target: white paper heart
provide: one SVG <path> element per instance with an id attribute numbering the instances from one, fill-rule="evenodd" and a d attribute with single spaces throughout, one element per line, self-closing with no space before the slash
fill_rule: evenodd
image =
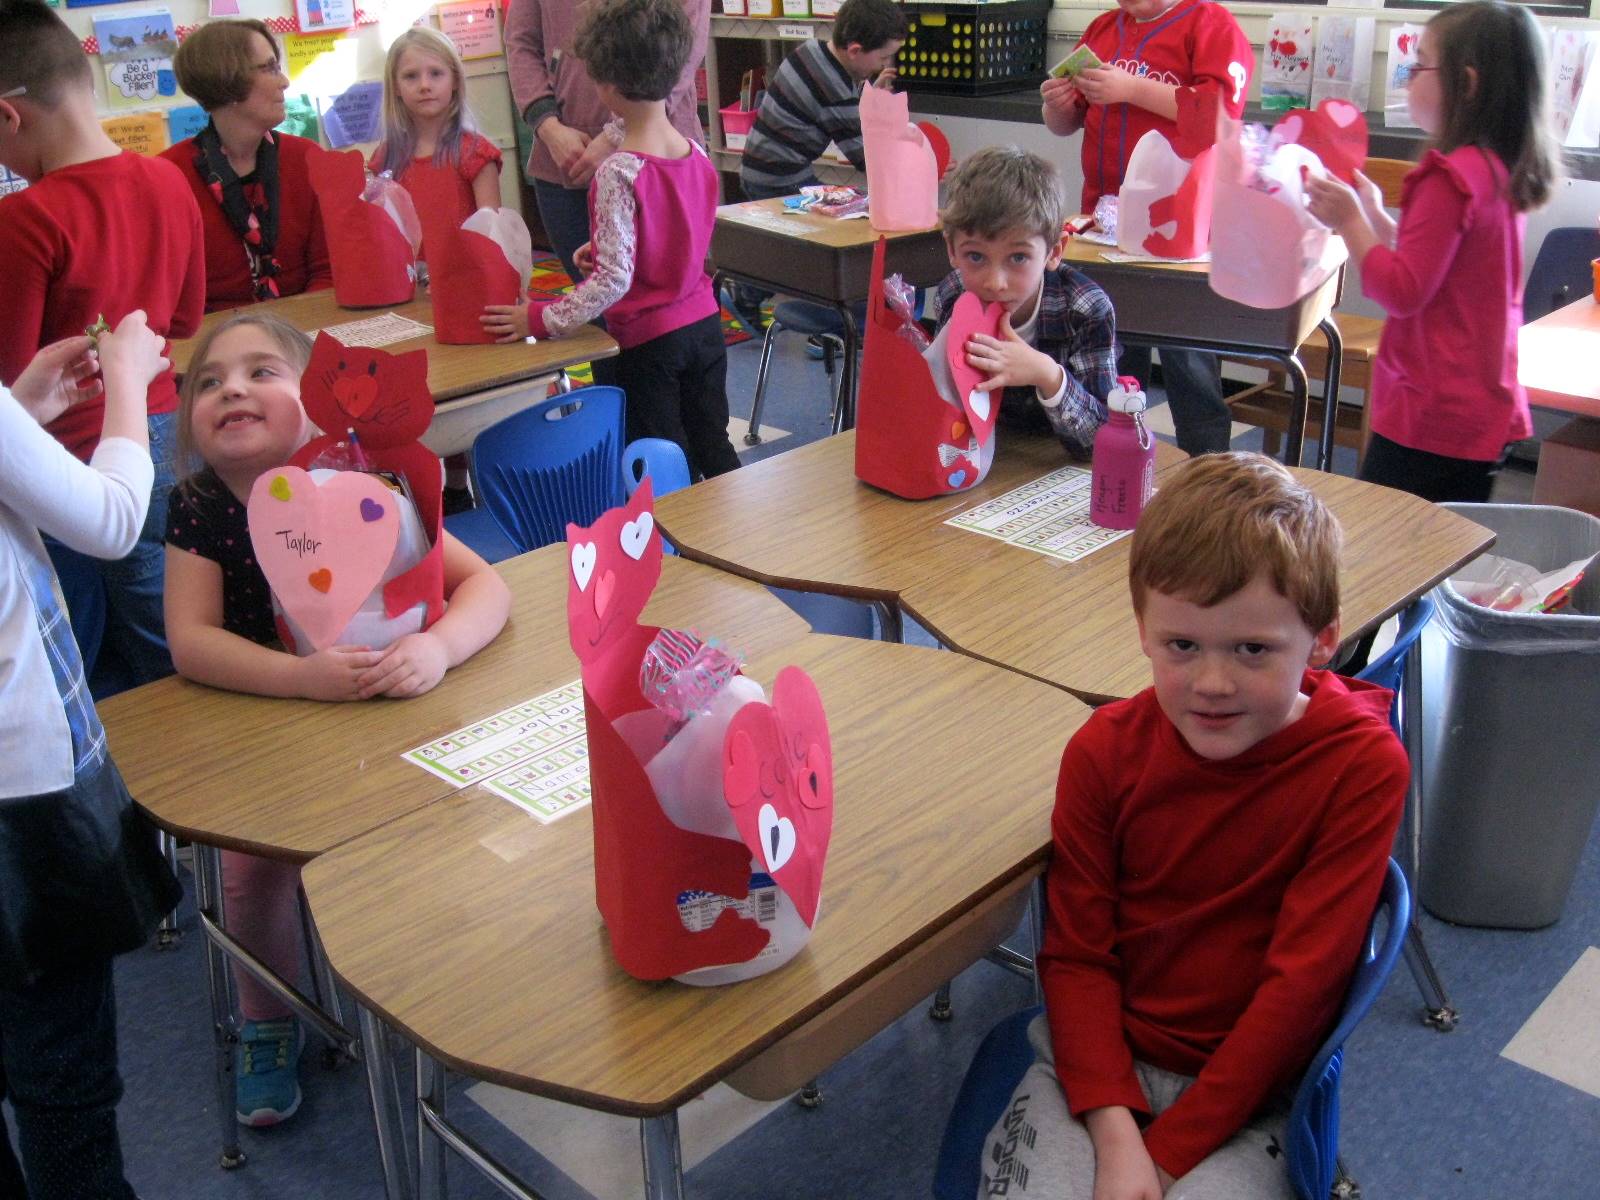
<path id="1" fill-rule="evenodd" d="M 780 818 L 774 806 L 768 803 L 762 805 L 758 814 L 758 827 L 764 856 L 769 873 L 781 869 L 793 854 L 796 847 L 796 831 L 793 823 L 788 817 Z"/>
<path id="2" fill-rule="evenodd" d="M 574 577 L 580 591 L 587 590 L 597 559 L 597 548 L 593 542 L 574 544 L 571 549 L 571 564 Z"/>
<path id="3" fill-rule="evenodd" d="M 619 537 L 621 548 L 632 560 L 639 561 L 646 550 L 653 527 L 653 515 L 649 512 L 643 512 L 634 521 L 626 522 L 622 525 Z"/>
<path id="4" fill-rule="evenodd" d="M 991 400 L 989 391 L 975 389 L 969 393 L 969 400 L 973 411 L 980 421 L 987 421 L 989 417 Z"/>

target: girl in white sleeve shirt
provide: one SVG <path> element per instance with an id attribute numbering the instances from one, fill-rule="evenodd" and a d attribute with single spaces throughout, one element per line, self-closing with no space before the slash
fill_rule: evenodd
<path id="1" fill-rule="evenodd" d="M 83 553 L 114 560 L 133 548 L 144 521 L 153 477 L 144 401 L 149 382 L 169 365 L 142 312 L 134 312 L 98 340 L 100 379 L 96 379 L 87 336 L 43 349 L 9 391 L 0 386 L 0 1098 L 12 1102 L 18 1149 L 0 1132 L 0 1196 L 90 1196 L 126 1200 L 134 1195 L 124 1176 L 114 1111 L 122 1089 L 117 1067 L 111 958 L 141 944 L 181 892 L 157 850 L 153 828 L 136 810 L 109 756 L 40 531 Z M 41 427 L 73 402 L 104 387 L 105 413 L 101 441 L 86 466 Z"/>

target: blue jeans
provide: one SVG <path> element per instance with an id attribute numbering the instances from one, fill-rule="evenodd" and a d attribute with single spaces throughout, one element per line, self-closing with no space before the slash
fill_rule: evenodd
<path id="1" fill-rule="evenodd" d="M 174 671 L 165 637 L 163 599 L 165 526 L 168 497 L 175 482 L 174 465 L 176 412 L 153 415 L 147 420 L 154 477 L 147 517 L 136 546 L 124 559 L 109 562 L 86 556 L 46 537 L 45 542 L 57 572 L 91 688 L 97 699 L 170 675 Z"/>
<path id="2" fill-rule="evenodd" d="M 541 221 L 556 253 L 570 278 L 577 282 L 583 277 L 573 262 L 573 256 L 578 248 L 590 240 L 587 187 L 570 188 L 534 178 L 533 185 Z"/>
<path id="3" fill-rule="evenodd" d="M 1231 441 L 1231 415 L 1223 396 L 1218 357 L 1209 352 L 1169 347 L 1156 347 L 1160 350 L 1164 384 L 1179 447 L 1190 455 L 1228 451 Z M 1147 347 L 1125 347 L 1119 360 L 1118 373 L 1138 376 L 1143 387 L 1148 388 L 1151 364 L 1151 349 Z"/>

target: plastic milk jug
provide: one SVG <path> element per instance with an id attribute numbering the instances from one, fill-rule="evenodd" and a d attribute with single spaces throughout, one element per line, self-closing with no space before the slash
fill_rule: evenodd
<path id="1" fill-rule="evenodd" d="M 1136 378 L 1125 376 L 1119 378 L 1108 396 L 1109 419 L 1097 433 L 1093 447 L 1090 515 L 1093 522 L 1101 527 L 1121 530 L 1132 529 L 1153 491 L 1155 442 L 1144 422 L 1146 399 Z"/>

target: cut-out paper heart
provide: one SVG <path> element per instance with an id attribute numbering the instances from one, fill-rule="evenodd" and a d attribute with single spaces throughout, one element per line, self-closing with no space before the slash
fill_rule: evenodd
<path id="1" fill-rule="evenodd" d="M 370 523 L 381 520 L 385 510 L 383 506 L 369 499 L 364 498 L 359 506 L 359 510 L 363 520 Z"/>
<path id="2" fill-rule="evenodd" d="M 951 472 L 947 480 L 951 488 L 958 489 L 965 483 L 967 476 L 967 472 L 963 469 Z"/>
<path id="3" fill-rule="evenodd" d="M 571 548 L 571 565 L 574 578 L 580 591 L 586 591 L 596 563 L 597 552 L 595 542 L 573 544 Z"/>
<path id="4" fill-rule="evenodd" d="M 332 391 L 336 400 L 344 412 L 354 418 L 363 418 L 376 402 L 379 392 L 377 380 L 370 375 L 343 376 L 335 380 Z"/>
<path id="5" fill-rule="evenodd" d="M 284 466 L 259 476 L 247 504 L 248 525 L 256 558 L 283 611 L 319 651 L 333 645 L 370 594 L 381 583 L 396 546 L 400 525 L 394 494 L 375 476 L 358 472 L 339 472 L 320 484 L 301 468 Z M 378 512 L 376 519 L 368 516 L 369 505 Z"/>
<path id="6" fill-rule="evenodd" d="M 987 444 L 994 427 L 993 406 L 987 393 L 983 391 L 984 375 L 968 363 L 966 351 L 970 337 L 979 333 L 999 339 L 1006 313 L 1003 305 L 996 303 L 985 306 L 973 292 L 963 292 L 954 305 L 946 329 L 946 355 L 958 395 L 970 427 L 980 444 Z"/>
<path id="7" fill-rule="evenodd" d="M 782 669 L 774 682 L 771 704 L 749 703 L 739 710 L 728 726 L 723 745 L 723 789 L 743 841 L 792 900 L 807 926 L 814 924 L 833 821 L 834 796 L 831 745 L 826 715 L 814 683 L 805 672 L 793 666 Z M 792 847 L 784 823 L 792 828 Z"/>
<path id="8" fill-rule="evenodd" d="M 607 569 L 601 575 L 595 585 L 594 602 L 594 607 L 596 619 L 603 621 L 616 587 L 616 576 L 614 571 Z"/>
<path id="9" fill-rule="evenodd" d="M 939 127 L 931 122 L 916 122 L 916 127 L 922 132 L 934 154 L 937 179 L 943 179 L 949 168 L 951 161 L 951 148 L 948 140 Z"/>
<path id="10" fill-rule="evenodd" d="M 620 543 L 623 550 L 631 559 L 638 561 L 643 556 L 654 528 L 652 512 L 643 512 L 636 520 L 625 522 L 622 526 L 620 534 Z"/>

